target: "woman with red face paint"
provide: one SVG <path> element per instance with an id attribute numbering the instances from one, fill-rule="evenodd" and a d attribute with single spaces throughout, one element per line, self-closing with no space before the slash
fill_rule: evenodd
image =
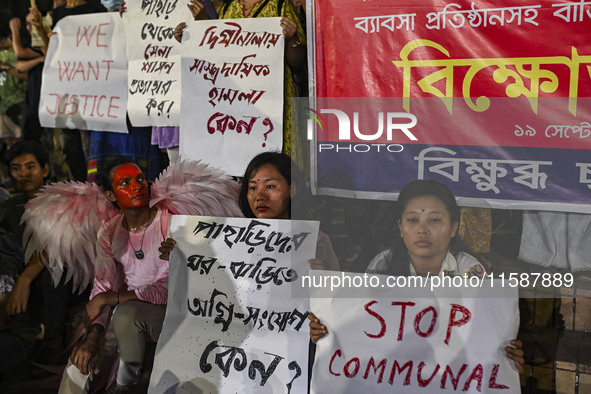
<path id="1" fill-rule="evenodd" d="M 107 198 L 120 207 L 121 213 L 105 224 L 99 233 L 94 285 L 90 298 L 81 317 L 87 328 L 85 337 L 74 347 L 60 387 L 60 393 L 88 392 L 88 378 L 94 371 L 99 361 L 118 352 L 120 360 L 116 378 L 108 392 L 124 392 L 138 385 L 146 342 L 156 342 L 160 333 L 165 313 L 168 283 L 168 263 L 158 257 L 157 246 L 166 238 L 171 216 L 168 211 L 149 207 L 149 192 L 146 178 L 138 166 L 132 163 L 123 163 L 112 168 L 109 172 L 109 180 L 104 182 Z"/>
<path id="2" fill-rule="evenodd" d="M 151 199 L 145 176 L 136 164 L 120 161 L 100 173 L 102 189 L 95 185 L 84 183 L 56 183 L 47 186 L 27 203 L 27 209 L 23 217 L 35 242 L 30 252 L 47 254 L 46 262 L 54 280 L 60 277 L 66 268 L 75 287 L 83 288 L 93 281 L 93 290 L 83 313 L 83 338 L 74 347 L 60 387 L 60 393 L 86 393 L 90 388 L 89 381 L 99 365 L 105 372 L 111 370 L 101 362 L 118 353 L 120 360 L 115 381 L 108 392 L 126 392 L 139 390 L 140 373 L 146 342 L 155 342 L 159 336 L 164 317 L 168 285 L 168 262 L 160 258 L 157 248 L 167 236 L 172 214 L 237 217 L 241 215 L 237 205 L 238 185 L 226 174 L 203 163 L 192 161 L 181 161 L 167 168 L 151 186 Z"/>
<path id="3" fill-rule="evenodd" d="M 460 211 L 453 194 L 446 186 L 436 181 L 428 180 L 418 180 L 406 185 L 400 193 L 398 200 L 398 225 L 401 237 L 396 237 L 391 248 L 379 254 L 369 263 L 366 272 L 374 274 L 384 274 L 396 276 L 437 276 L 445 274 L 446 276 L 463 275 L 482 277 L 485 273 L 483 265 L 474 257 L 468 253 L 466 248 L 457 234 L 460 215 Z M 505 347 L 506 356 L 512 360 L 519 372 L 523 373 L 524 355 L 521 340 L 512 340 L 510 346 Z M 314 314 L 309 314 L 311 340 L 315 343 L 327 334 L 327 329 Z"/>

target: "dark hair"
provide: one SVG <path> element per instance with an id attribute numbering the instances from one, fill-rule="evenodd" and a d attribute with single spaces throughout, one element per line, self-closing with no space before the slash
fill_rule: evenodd
<path id="1" fill-rule="evenodd" d="M 265 152 L 257 155 L 251 160 L 247 167 L 243 177 L 240 190 L 238 204 L 245 217 L 250 218 L 256 218 L 250 207 L 248 200 L 248 195 L 249 181 L 262 166 L 269 164 L 273 165 L 281 175 L 287 180 L 288 185 L 292 185 L 292 162 L 290 157 L 285 154 L 277 152 Z"/>
<path id="2" fill-rule="evenodd" d="M 451 222 L 459 222 L 460 216 L 460 211 L 455 198 L 453 194 L 449 188 L 440 182 L 432 180 L 416 180 L 406 185 L 399 194 L 398 201 L 397 219 L 401 219 L 403 213 L 411 200 L 417 197 L 432 196 L 443 202 L 450 216 Z"/>
<path id="3" fill-rule="evenodd" d="M 17 157 L 26 154 L 30 154 L 34 155 L 36 159 L 42 168 L 49 163 L 49 154 L 42 145 L 37 142 L 30 140 L 24 140 L 16 143 L 6 152 L 5 157 L 5 161 L 6 165 L 10 168 L 11 162 Z"/>
<path id="4" fill-rule="evenodd" d="M 403 188 L 398 197 L 396 213 L 396 222 L 400 221 L 404 212 L 411 200 L 418 197 L 431 196 L 440 200 L 445 206 L 450 216 L 451 223 L 459 222 L 460 218 L 460 210 L 453 194 L 449 188 L 440 182 L 432 180 L 417 180 L 408 184 Z M 394 241 L 386 256 L 386 261 L 388 268 L 387 273 L 391 275 L 404 275 L 408 269 L 408 251 L 399 233 L 394 236 Z M 457 233 L 450 241 L 449 250 L 454 256 L 461 252 L 471 253 L 469 249 L 463 242 Z"/>
<path id="5" fill-rule="evenodd" d="M 127 157 L 121 156 L 117 156 L 105 162 L 100 168 L 97 173 L 96 178 L 96 183 L 101 186 L 104 191 L 113 191 L 112 179 L 112 175 L 111 173 L 114 168 L 127 163 L 137 164 L 131 160 Z"/>

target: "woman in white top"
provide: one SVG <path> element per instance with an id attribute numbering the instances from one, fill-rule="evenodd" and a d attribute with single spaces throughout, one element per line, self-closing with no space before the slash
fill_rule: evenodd
<path id="1" fill-rule="evenodd" d="M 460 214 L 454 195 L 446 186 L 436 181 L 428 180 L 420 180 L 409 183 L 401 192 L 398 199 L 398 224 L 401 235 L 394 240 L 394 245 L 389 249 L 377 255 L 369 264 L 366 272 L 399 276 L 418 275 L 422 276 L 455 275 L 482 276 L 486 273 L 483 265 L 474 257 L 469 254 L 457 234 Z M 513 359 L 517 368 L 522 374 L 524 360 L 521 340 L 513 340 L 505 349 L 508 358 Z M 310 314 L 310 337 L 314 343 L 327 334 L 327 329 L 314 314 Z"/>

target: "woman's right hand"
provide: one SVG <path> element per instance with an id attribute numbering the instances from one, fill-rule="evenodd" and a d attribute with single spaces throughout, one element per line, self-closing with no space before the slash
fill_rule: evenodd
<path id="1" fill-rule="evenodd" d="M 325 325 L 321 324 L 320 320 L 312 313 L 309 313 L 308 318 L 310 321 L 309 325 L 310 329 L 310 337 L 313 343 L 317 343 L 317 341 L 327 335 L 327 329 Z"/>
<path id="2" fill-rule="evenodd" d="M 122 15 L 126 10 L 125 2 L 126 1 L 122 0 L 120 4 L 119 11 L 120 16 L 122 16 Z"/>
<path id="3" fill-rule="evenodd" d="M 170 254 L 172 251 L 176 246 L 176 242 L 173 238 L 169 238 L 167 239 L 161 243 L 161 247 L 157 250 L 161 253 L 159 257 L 163 260 L 169 261 L 170 257 Z"/>

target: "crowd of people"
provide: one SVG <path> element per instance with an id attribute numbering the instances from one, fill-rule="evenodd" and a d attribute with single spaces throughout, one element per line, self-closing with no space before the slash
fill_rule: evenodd
<path id="1" fill-rule="evenodd" d="M 0 24 L 0 137 L 3 143 L 3 158 L 7 168 L 0 195 L 0 351 L 11 356 L 0 358 L 0 387 L 11 371 L 31 368 L 30 359 L 40 364 L 66 366 L 59 390 L 63 393 L 89 392 L 99 381 L 91 379 L 112 355 L 118 355 L 119 362 L 107 392 L 143 392 L 141 377 L 146 343 L 158 341 L 166 309 L 168 282 L 168 260 L 175 243 L 169 236 L 168 225 L 173 212 L 149 206 L 150 194 L 148 185 L 168 163 L 178 160 L 178 127 L 134 127 L 128 122 L 129 134 L 81 130 L 42 128 L 38 113 L 43 65 L 53 26 L 65 16 L 99 12 L 126 12 L 125 2 L 114 0 L 54 0 L 49 8 L 33 3 L 25 19 L 15 15 Z M 280 17 L 286 44 L 285 56 L 284 153 L 266 152 L 255 156 L 245 170 L 239 186 L 234 179 L 220 175 L 220 183 L 237 192 L 220 195 L 225 207 L 212 209 L 202 213 L 214 216 L 240 216 L 264 219 L 308 219 L 309 210 L 295 206 L 307 198 L 306 181 L 293 164 L 303 162 L 303 155 L 292 131 L 291 97 L 307 92 L 304 70 L 306 47 L 304 7 L 296 0 L 230 0 L 222 3 L 191 0 L 188 6 L 195 19 L 208 18 Z M 117 212 L 103 224 L 97 238 L 97 255 L 93 283 L 84 289 L 74 289 L 67 268 L 56 277 L 43 253 L 33 253 L 27 262 L 24 251 L 30 246 L 22 219 L 29 201 L 35 198 L 47 182 L 64 180 L 96 181 Z M 391 247 L 377 255 L 368 266 L 367 272 L 395 275 L 438 275 L 443 272 L 460 275 L 486 272 L 486 264 L 460 241 L 460 210 L 451 191 L 436 181 L 418 181 L 410 184 L 401 192 L 395 222 L 400 231 Z M 320 231 L 315 256 L 309 263 L 312 269 L 341 270 L 347 256 L 337 257 L 328 234 Z M 524 361 L 520 341 L 514 341 L 505 351 L 521 373 Z M 328 333 L 326 328 L 317 317 L 310 314 L 310 338 L 315 343 Z M 184 25 L 176 26 L 174 35 L 180 41 Z M 78 331 L 67 323 L 79 321 L 84 330 Z"/>

